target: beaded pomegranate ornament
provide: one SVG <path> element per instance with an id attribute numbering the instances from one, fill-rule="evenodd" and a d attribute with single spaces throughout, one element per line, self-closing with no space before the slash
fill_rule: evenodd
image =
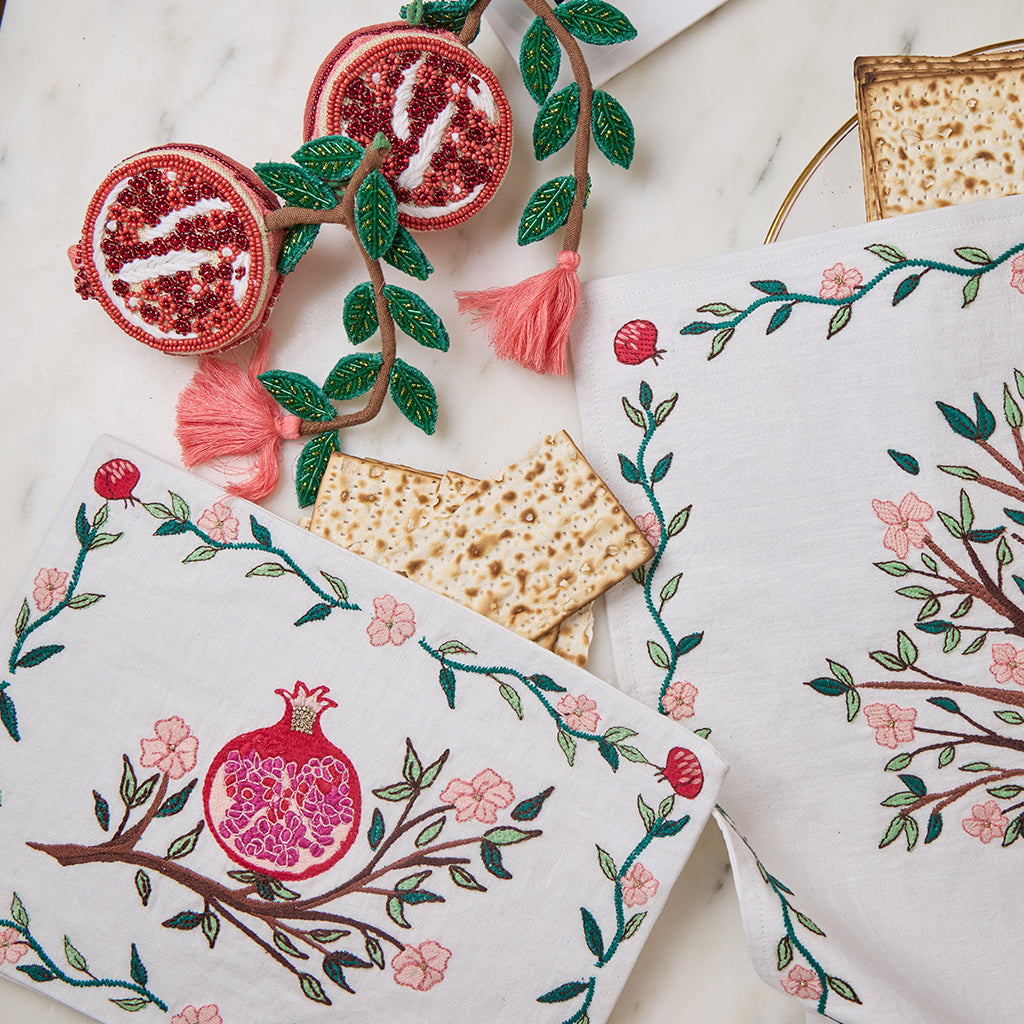
<path id="1" fill-rule="evenodd" d="M 279 879 L 299 880 L 325 872 L 348 852 L 356 836 L 360 817 L 361 794 L 356 771 L 348 757 L 323 735 L 319 718 L 326 709 L 337 707 L 324 685 L 311 690 L 298 681 L 292 691 L 277 688 L 286 705 L 283 717 L 275 725 L 250 732 L 229 741 L 214 758 L 205 779 L 203 795 L 206 819 L 218 843 L 233 861 L 257 873 Z"/>

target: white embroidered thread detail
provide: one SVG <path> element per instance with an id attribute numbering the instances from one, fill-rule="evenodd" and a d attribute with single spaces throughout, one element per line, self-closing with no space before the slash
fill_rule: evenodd
<path id="1" fill-rule="evenodd" d="M 188 207 L 174 211 L 163 218 L 154 226 L 143 226 L 138 231 L 138 237 L 140 242 L 149 242 L 159 238 L 167 237 L 174 233 L 179 222 L 194 216 L 201 216 L 216 211 L 220 211 L 228 213 L 233 212 L 233 207 L 229 202 L 219 199 L 204 199 Z"/>
<path id="2" fill-rule="evenodd" d="M 421 136 L 417 152 L 411 157 L 408 164 L 396 181 L 400 187 L 412 191 L 421 184 L 435 154 L 443 143 L 448 128 L 457 110 L 455 103 L 449 103 L 435 118 Z"/>
<path id="3" fill-rule="evenodd" d="M 474 202 L 484 189 L 485 185 L 480 184 L 464 197 L 458 200 L 442 206 L 418 206 L 408 203 L 398 203 L 398 212 L 412 217 L 423 218 L 437 217 L 455 212 Z"/>
<path id="4" fill-rule="evenodd" d="M 485 82 L 477 76 L 472 76 L 471 83 L 467 89 L 467 97 L 474 108 L 484 114 L 488 121 L 493 124 L 499 122 L 499 113 L 492 93 Z"/>
<path id="5" fill-rule="evenodd" d="M 411 131 L 409 116 L 409 110 L 413 97 L 418 73 L 427 56 L 423 55 L 404 71 L 401 83 L 396 91 L 394 105 L 392 113 L 392 129 L 397 139 L 405 141 L 409 138 Z"/>

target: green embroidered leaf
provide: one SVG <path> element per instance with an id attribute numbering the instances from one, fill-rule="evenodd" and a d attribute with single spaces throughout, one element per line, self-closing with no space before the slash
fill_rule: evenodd
<path id="1" fill-rule="evenodd" d="M 596 846 L 598 857 L 599 865 L 604 875 L 613 882 L 617 880 L 618 870 L 612 857 L 604 850 L 600 847 Z"/>
<path id="2" fill-rule="evenodd" d="M 454 710 L 455 704 L 455 699 L 456 679 L 453 671 L 446 665 L 442 665 L 439 674 L 439 683 L 446 697 L 449 708 Z"/>
<path id="3" fill-rule="evenodd" d="M 158 773 L 146 778 L 138 787 L 129 806 L 131 810 L 141 806 L 147 802 L 152 794 L 160 777 Z"/>
<path id="4" fill-rule="evenodd" d="M 297 627 L 312 621 L 319 621 L 328 617 L 333 610 L 331 605 L 324 603 L 318 603 L 313 606 L 298 619 L 293 625 Z"/>
<path id="5" fill-rule="evenodd" d="M 665 583 L 660 593 L 660 599 L 663 603 L 669 600 L 677 593 L 678 587 L 684 573 L 681 572 L 676 574 Z"/>
<path id="6" fill-rule="evenodd" d="M 216 914 L 212 912 L 207 912 L 203 917 L 201 924 L 201 930 L 208 943 L 209 948 L 213 950 L 220 928 L 220 921 Z"/>
<path id="7" fill-rule="evenodd" d="M 349 592 L 347 586 L 344 581 L 321 570 L 320 574 L 329 584 L 341 601 L 348 602 Z"/>
<path id="8" fill-rule="evenodd" d="M 894 672 L 901 672 L 905 670 L 906 666 L 902 660 L 891 653 L 879 650 L 879 651 L 870 652 L 870 657 L 889 671 Z"/>
<path id="9" fill-rule="evenodd" d="M 619 743 L 616 748 L 621 755 L 631 762 L 647 764 L 649 762 L 645 756 L 638 748 L 628 745 Z"/>
<path id="10" fill-rule="evenodd" d="M 372 936 L 366 936 L 365 947 L 369 958 L 379 969 L 383 970 L 385 965 L 382 947 L 378 941 Z"/>
<path id="11" fill-rule="evenodd" d="M 356 227 L 359 239 L 370 258 L 376 261 L 392 246 L 397 229 L 397 204 L 393 190 L 379 170 L 373 170 L 363 181 L 356 192 L 354 210 Z"/>
<path id="12" fill-rule="evenodd" d="M 1017 785 L 1005 785 L 986 789 L 987 793 L 997 799 L 1004 800 L 1012 799 L 1024 791 L 1024 787 Z"/>
<path id="13" fill-rule="evenodd" d="M 942 748 L 938 757 L 938 766 L 940 769 L 946 767 L 955 759 L 956 753 L 956 747 L 950 744 Z"/>
<path id="14" fill-rule="evenodd" d="M 909 574 L 912 570 L 906 563 L 899 561 L 889 561 L 881 563 L 874 563 L 875 566 L 891 576 L 901 577 Z"/>
<path id="15" fill-rule="evenodd" d="M 147 873 L 144 870 L 140 869 L 136 872 L 134 880 L 136 889 L 139 896 L 144 907 L 148 905 L 148 901 L 151 894 L 152 888 L 151 882 Z"/>
<path id="16" fill-rule="evenodd" d="M 963 655 L 967 655 L 976 653 L 983 648 L 987 640 L 987 633 L 981 633 L 973 642 L 960 653 Z"/>
<path id="17" fill-rule="evenodd" d="M 317 224 L 299 224 L 289 227 L 285 233 L 277 263 L 277 272 L 283 275 L 288 275 L 293 271 L 303 256 L 310 250 L 318 235 L 321 225 Z"/>
<path id="18" fill-rule="evenodd" d="M 854 681 L 852 675 L 846 667 L 839 663 L 831 659 L 826 659 L 830 669 L 836 679 L 850 686 L 854 686 Z"/>
<path id="19" fill-rule="evenodd" d="M 424 252 L 407 229 L 399 223 L 391 245 L 382 257 L 385 262 L 406 274 L 420 280 L 426 280 L 434 269 Z"/>
<path id="20" fill-rule="evenodd" d="M 613 726 L 606 730 L 603 737 L 610 743 L 617 744 L 625 740 L 638 735 L 636 731 L 623 726 Z"/>
<path id="21" fill-rule="evenodd" d="M 449 866 L 449 874 L 454 884 L 459 887 L 473 891 L 483 892 L 487 891 L 486 887 L 480 884 L 472 874 L 459 865 L 453 864 Z"/>
<path id="22" fill-rule="evenodd" d="M 519 245 L 525 245 L 546 237 L 565 224 L 576 191 L 576 179 L 571 174 L 554 178 L 540 186 L 532 195 L 526 205 L 519 224 L 517 240 Z"/>
<path id="23" fill-rule="evenodd" d="M 503 866 L 501 853 L 499 847 L 486 839 L 482 839 L 480 845 L 481 859 L 487 871 L 495 877 L 506 880 L 513 876 Z"/>
<path id="24" fill-rule="evenodd" d="M 166 799 L 165 801 L 155 813 L 154 817 L 167 817 L 172 816 L 180 812 L 185 806 L 198 780 L 193 779 L 181 790 Z"/>
<path id="25" fill-rule="evenodd" d="M 97 529 L 106 523 L 109 515 L 109 504 L 105 502 L 97 511 L 93 519 L 92 525 L 94 529 Z"/>
<path id="26" fill-rule="evenodd" d="M 11 916 L 14 921 L 24 929 L 29 929 L 29 917 L 25 908 L 18 894 L 16 892 L 12 894 L 11 907 Z"/>
<path id="27" fill-rule="evenodd" d="M 378 329 L 379 323 L 375 297 L 372 285 L 368 282 L 364 282 L 352 289 L 346 297 L 343 309 L 343 323 L 350 341 L 354 346 L 370 338 Z"/>
<path id="28" fill-rule="evenodd" d="M 706 312 L 721 317 L 730 316 L 742 312 L 726 302 L 712 302 L 698 307 L 697 312 Z"/>
<path id="29" fill-rule="evenodd" d="M 126 998 L 110 999 L 109 1001 L 123 1010 L 130 1012 L 137 1012 L 144 1009 L 151 1004 L 151 1000 L 144 997 L 124 997 Z"/>
<path id="30" fill-rule="evenodd" d="M 554 14 L 567 30 L 579 40 L 595 45 L 609 45 L 634 39 L 637 31 L 627 17 L 620 10 L 604 0 L 566 0 L 554 7 Z"/>
<path id="31" fill-rule="evenodd" d="M 446 749 L 439 758 L 423 770 L 418 783 L 420 791 L 427 789 L 436 781 L 451 751 Z"/>
<path id="32" fill-rule="evenodd" d="M 1019 712 L 1008 709 L 994 712 L 995 716 L 1006 723 L 1012 725 L 1019 725 L 1024 724 L 1024 717 Z"/>
<path id="33" fill-rule="evenodd" d="M 958 521 L 948 514 L 938 510 L 938 517 L 950 534 L 956 539 L 961 539 L 964 535 L 964 530 Z"/>
<path id="34" fill-rule="evenodd" d="M 301 974 L 299 977 L 301 990 L 305 996 L 313 1001 L 326 1005 L 332 1005 L 332 1003 L 325 993 L 321 984 L 316 977 L 310 974 Z"/>
<path id="35" fill-rule="evenodd" d="M 643 586 L 646 578 L 646 568 L 643 564 L 632 571 L 631 576 L 635 582 L 642 586 Z"/>
<path id="36" fill-rule="evenodd" d="M 438 410 L 437 397 L 432 385 L 423 373 L 401 359 L 396 359 L 391 372 L 389 392 L 400 412 L 412 423 L 428 435 L 434 434 Z"/>
<path id="37" fill-rule="evenodd" d="M 795 909 L 793 912 L 796 919 L 803 927 L 814 934 L 825 937 L 824 931 L 818 926 L 806 915 Z"/>
<path id="38" fill-rule="evenodd" d="M 331 454 L 340 450 L 340 441 L 337 431 L 330 431 L 312 438 L 304 447 L 299 456 L 296 469 L 296 494 L 299 507 L 307 507 L 315 501 L 321 480 L 328 464 Z"/>
<path id="39" fill-rule="evenodd" d="M 624 411 L 631 422 L 642 430 L 646 430 L 646 421 L 642 412 L 634 407 L 624 395 L 621 399 Z"/>
<path id="40" fill-rule="evenodd" d="M 915 663 L 918 657 L 918 649 L 908 635 L 902 631 L 898 631 L 897 636 L 897 649 L 899 658 L 904 665 L 909 667 Z"/>
<path id="41" fill-rule="evenodd" d="M 526 841 L 541 835 L 540 830 L 523 830 L 513 826 L 499 826 L 485 831 L 484 835 L 487 840 L 499 846 L 511 845 Z"/>
<path id="42" fill-rule="evenodd" d="M 904 752 L 894 756 L 885 766 L 885 771 L 900 771 L 909 765 L 912 759 L 909 753 Z"/>
<path id="43" fill-rule="evenodd" d="M 253 168 L 264 184 L 290 205 L 313 209 L 332 209 L 338 204 L 338 198 L 335 192 L 324 182 L 303 167 L 295 164 L 267 162 L 255 164 Z"/>
<path id="44" fill-rule="evenodd" d="M 899 467 L 909 474 L 913 475 L 917 475 L 921 469 L 918 460 L 908 454 L 889 449 L 887 453 Z"/>
<path id="45" fill-rule="evenodd" d="M 1024 417 L 1019 406 L 1013 397 L 1008 384 L 1004 384 L 1004 415 L 1008 425 L 1013 429 L 1019 429 L 1024 423 Z"/>
<path id="46" fill-rule="evenodd" d="M 123 755 L 123 763 L 122 774 L 119 786 L 119 794 L 123 803 L 126 807 L 130 807 L 135 795 L 137 787 L 137 782 L 133 767 L 129 758 L 127 755 Z"/>
<path id="47" fill-rule="evenodd" d="M 386 911 L 389 918 L 401 927 L 406 928 L 411 928 L 404 915 L 404 906 L 402 900 L 397 896 L 390 896 L 386 903 Z"/>
<path id="48" fill-rule="evenodd" d="M 560 67 L 561 50 L 555 35 L 542 18 L 537 16 L 528 28 L 522 40 L 520 51 L 520 70 L 525 87 L 536 103 L 542 104 L 557 80 Z"/>
<path id="49" fill-rule="evenodd" d="M 21 971 L 30 977 L 34 981 L 42 983 L 53 979 L 57 976 L 40 965 L 18 965 L 17 970 Z"/>
<path id="50" fill-rule="evenodd" d="M 593 137 L 598 147 L 610 162 L 625 168 L 629 167 L 633 159 L 635 144 L 634 127 L 628 114 L 619 102 L 603 90 L 595 90 L 593 97 L 592 118 Z"/>
<path id="51" fill-rule="evenodd" d="M 415 839 L 415 846 L 419 848 L 427 845 L 437 838 L 446 823 L 446 818 L 442 817 L 424 828 Z"/>
<path id="52" fill-rule="evenodd" d="M 888 263 L 895 264 L 901 263 L 906 261 L 907 257 L 900 249 L 895 246 L 887 244 L 874 244 L 866 247 L 866 251 L 870 252 Z"/>
<path id="53" fill-rule="evenodd" d="M 637 801 L 637 808 L 646 832 L 650 832 L 654 825 L 656 820 L 656 816 L 654 811 L 643 799 L 642 795 L 638 794 Z"/>
<path id="54" fill-rule="evenodd" d="M 919 828 L 915 819 L 908 816 L 906 826 L 906 840 L 908 852 L 914 849 L 919 836 Z"/>
<path id="55" fill-rule="evenodd" d="M 861 699 L 857 690 L 851 687 L 847 692 L 846 696 L 847 712 L 847 720 L 852 723 L 856 718 L 861 706 Z"/>
<path id="56" fill-rule="evenodd" d="M 718 332 L 714 335 L 708 357 L 708 360 L 712 359 L 719 355 L 723 350 L 726 344 L 731 338 L 735 332 L 735 328 L 727 328 Z"/>
<path id="57" fill-rule="evenodd" d="M 852 315 L 852 304 L 846 304 L 839 307 L 830 320 L 827 333 L 827 338 L 831 338 L 841 330 L 846 327 L 850 320 Z"/>
<path id="58" fill-rule="evenodd" d="M 30 668 L 35 667 L 44 662 L 64 649 L 64 645 L 60 644 L 53 645 L 44 645 L 33 649 L 24 655 L 15 662 L 15 668 Z"/>
<path id="59" fill-rule="evenodd" d="M 292 156 L 297 163 L 321 179 L 329 182 L 342 181 L 352 176 L 363 156 L 363 149 L 354 141 L 342 135 L 331 135 L 312 139 L 301 146 Z"/>
<path id="60" fill-rule="evenodd" d="M 217 554 L 218 548 L 207 545 L 201 545 L 188 554 L 182 561 L 183 564 L 209 560 Z"/>
<path id="61" fill-rule="evenodd" d="M 68 963 L 73 969 L 81 972 L 88 973 L 88 966 L 86 960 L 72 944 L 66 935 L 64 938 L 64 952 Z"/>
<path id="62" fill-rule="evenodd" d="M 88 550 L 90 551 L 113 544 L 123 536 L 122 532 L 116 533 L 99 533 L 95 535 L 88 545 Z"/>
<path id="63" fill-rule="evenodd" d="M 882 838 L 879 844 L 880 849 L 884 848 L 894 842 L 905 829 L 907 820 L 902 814 L 898 814 L 891 821 Z"/>
<path id="64" fill-rule="evenodd" d="M 589 949 L 594 956 L 600 959 L 604 953 L 604 944 L 601 930 L 593 916 L 586 908 L 581 908 L 582 922 L 585 940 Z"/>
<path id="65" fill-rule="evenodd" d="M 516 690 L 508 684 L 503 682 L 499 687 L 499 693 L 502 697 L 510 706 L 521 721 L 523 718 L 523 710 L 521 700 Z"/>
<path id="66" fill-rule="evenodd" d="M 372 791 L 377 798 L 390 802 L 400 802 L 406 800 L 414 794 L 416 788 L 406 782 L 402 782 L 376 789 Z"/>
<path id="67" fill-rule="evenodd" d="M 952 627 L 945 632 L 943 647 L 944 653 L 951 653 L 959 644 L 962 638 L 961 631 L 956 627 Z"/>
<path id="68" fill-rule="evenodd" d="M 153 517 L 159 519 L 168 519 L 172 518 L 173 514 L 167 506 L 161 503 L 142 503 L 142 507 Z"/>
<path id="69" fill-rule="evenodd" d="M 179 860 L 194 851 L 199 835 L 203 832 L 204 822 L 201 818 L 192 830 L 176 839 L 169 845 L 166 855 L 166 860 Z"/>
<path id="70" fill-rule="evenodd" d="M 653 419 L 656 427 L 660 427 L 665 421 L 674 408 L 678 400 L 678 393 L 674 393 L 673 395 L 659 403 L 654 412 Z"/>
<path id="71" fill-rule="evenodd" d="M 16 637 L 20 637 L 25 628 L 28 623 L 30 615 L 30 610 L 27 600 L 23 600 L 14 627 L 14 632 Z"/>
<path id="72" fill-rule="evenodd" d="M 280 564 L 272 562 L 266 562 L 254 567 L 245 574 L 245 578 L 262 577 L 279 577 L 290 571 Z"/>
<path id="73" fill-rule="evenodd" d="M 796 303 L 791 303 L 780 306 L 773 313 L 765 334 L 770 334 L 782 327 L 789 317 L 792 310 Z"/>
<path id="74" fill-rule="evenodd" d="M 979 274 L 968 279 L 963 288 L 963 297 L 962 308 L 966 308 L 970 304 L 976 299 L 978 293 L 981 277 Z"/>
<path id="75" fill-rule="evenodd" d="M 351 355 L 342 357 L 329 373 L 324 385 L 324 393 L 333 400 L 347 400 L 360 396 L 371 389 L 381 368 L 382 358 L 378 353 L 363 355 Z"/>
<path id="76" fill-rule="evenodd" d="M 828 976 L 827 981 L 830 989 L 845 1000 L 860 1004 L 861 1001 L 852 987 L 846 981 L 834 976 Z"/>
<path id="77" fill-rule="evenodd" d="M 347 932 L 343 930 L 315 928 L 310 931 L 310 935 L 315 941 L 327 944 L 332 943 L 346 936 Z"/>
<path id="78" fill-rule="evenodd" d="M 270 395 L 287 411 L 302 418 L 323 421 L 334 419 L 335 409 L 321 389 L 308 377 L 292 371 L 272 370 L 259 375 L 259 380 Z"/>
<path id="79" fill-rule="evenodd" d="M 892 301 L 893 306 L 897 305 L 910 295 L 917 287 L 921 278 L 921 274 L 914 274 L 906 278 L 896 287 Z"/>
<path id="80" fill-rule="evenodd" d="M 570 767 L 574 766 L 573 765 L 576 748 L 576 744 L 574 739 L 565 729 L 559 729 L 558 734 L 558 743 Z"/>
<path id="81" fill-rule="evenodd" d="M 676 645 L 676 652 L 677 656 L 682 656 L 692 650 L 702 642 L 704 633 L 702 631 L 690 634 L 682 638 Z"/>
<path id="82" fill-rule="evenodd" d="M 417 785 L 422 774 L 422 765 L 410 739 L 407 738 L 403 762 L 403 778 L 413 785 Z"/>
<path id="83" fill-rule="evenodd" d="M 561 985 L 537 998 L 537 1002 L 546 1003 L 548 1004 L 568 1001 L 587 990 L 587 983 L 575 981 Z"/>
<path id="84" fill-rule="evenodd" d="M 438 650 L 442 655 L 461 654 L 475 655 L 477 653 L 462 642 L 455 639 L 444 642 L 439 646 Z"/>
<path id="85" fill-rule="evenodd" d="M 780 971 L 784 970 L 792 961 L 793 957 L 792 943 L 788 935 L 784 935 L 780 940 L 776 948 L 777 968 Z"/>
<path id="86" fill-rule="evenodd" d="M 74 609 L 80 609 L 89 607 L 102 599 L 106 595 L 91 593 L 83 593 L 75 596 L 68 602 L 67 607 Z"/>
<path id="87" fill-rule="evenodd" d="M 653 640 L 647 640 L 647 651 L 650 659 L 659 669 L 667 669 L 670 663 L 668 654 L 662 646 Z"/>
<path id="88" fill-rule="evenodd" d="M 300 959 L 309 959 L 308 955 L 298 949 L 286 933 L 276 930 L 273 932 L 273 942 L 276 947 L 284 953 L 290 956 Z"/>
<path id="89" fill-rule="evenodd" d="M 346 991 L 354 994 L 354 991 L 344 978 L 343 964 L 337 959 L 337 954 L 328 954 L 323 961 L 323 969 L 325 976 Z"/>
<path id="90" fill-rule="evenodd" d="M 404 332 L 425 347 L 439 350 L 443 352 L 448 350 L 450 343 L 449 335 L 440 318 L 422 298 L 411 291 L 392 285 L 384 285 L 383 292 L 389 311 L 397 326 Z"/>
<path id="91" fill-rule="evenodd" d="M 20 737 L 17 725 L 16 709 L 13 701 L 5 691 L 9 684 L 5 682 L 0 688 L 0 720 L 13 741 L 19 741 Z"/>
<path id="92" fill-rule="evenodd" d="M 965 489 L 961 489 L 960 494 L 961 522 L 964 531 L 970 531 L 974 522 L 974 513 L 972 504 L 969 496 Z"/>
<path id="93" fill-rule="evenodd" d="M 977 265 L 986 265 L 992 262 L 991 257 L 983 250 L 977 247 L 970 246 L 959 247 L 954 249 L 955 254 L 967 262 Z"/>
<path id="94" fill-rule="evenodd" d="M 675 536 L 683 530 L 686 526 L 692 510 L 692 504 L 675 514 L 670 521 L 667 528 L 667 533 L 669 537 Z"/>
<path id="95" fill-rule="evenodd" d="M 1024 814 L 1020 814 L 1011 821 L 1004 834 L 1001 845 L 1005 847 L 1009 846 L 1019 839 L 1024 829 Z"/>

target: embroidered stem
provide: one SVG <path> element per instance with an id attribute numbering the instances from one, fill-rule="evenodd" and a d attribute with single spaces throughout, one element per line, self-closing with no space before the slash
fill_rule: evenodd
<path id="1" fill-rule="evenodd" d="M 995 702 L 1024 707 L 1024 692 L 1018 692 L 966 684 L 943 684 L 913 680 L 902 681 L 893 680 L 891 681 L 874 681 L 856 684 L 858 689 L 907 690 L 919 690 L 973 695 Z"/>
<path id="2" fill-rule="evenodd" d="M 605 966 L 613 957 L 623 939 L 626 924 L 623 904 L 622 881 L 637 858 L 647 847 L 655 837 L 658 829 L 667 820 L 664 816 L 659 816 L 645 835 L 626 858 L 617 873 L 615 881 L 615 894 L 614 898 L 617 928 L 614 936 L 605 952 L 595 964 L 599 968 Z"/>

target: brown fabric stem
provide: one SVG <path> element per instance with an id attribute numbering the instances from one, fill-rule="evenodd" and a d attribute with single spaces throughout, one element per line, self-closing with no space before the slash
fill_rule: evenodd
<path id="1" fill-rule="evenodd" d="M 459 34 L 459 42 L 466 47 L 476 36 L 482 15 L 492 0 L 476 0 L 468 12 L 462 30 Z"/>
<path id="2" fill-rule="evenodd" d="M 344 223 L 342 211 L 343 203 L 329 209 L 312 209 L 288 205 L 269 212 L 263 220 L 268 231 L 284 230 L 293 226 L 307 224 Z"/>

